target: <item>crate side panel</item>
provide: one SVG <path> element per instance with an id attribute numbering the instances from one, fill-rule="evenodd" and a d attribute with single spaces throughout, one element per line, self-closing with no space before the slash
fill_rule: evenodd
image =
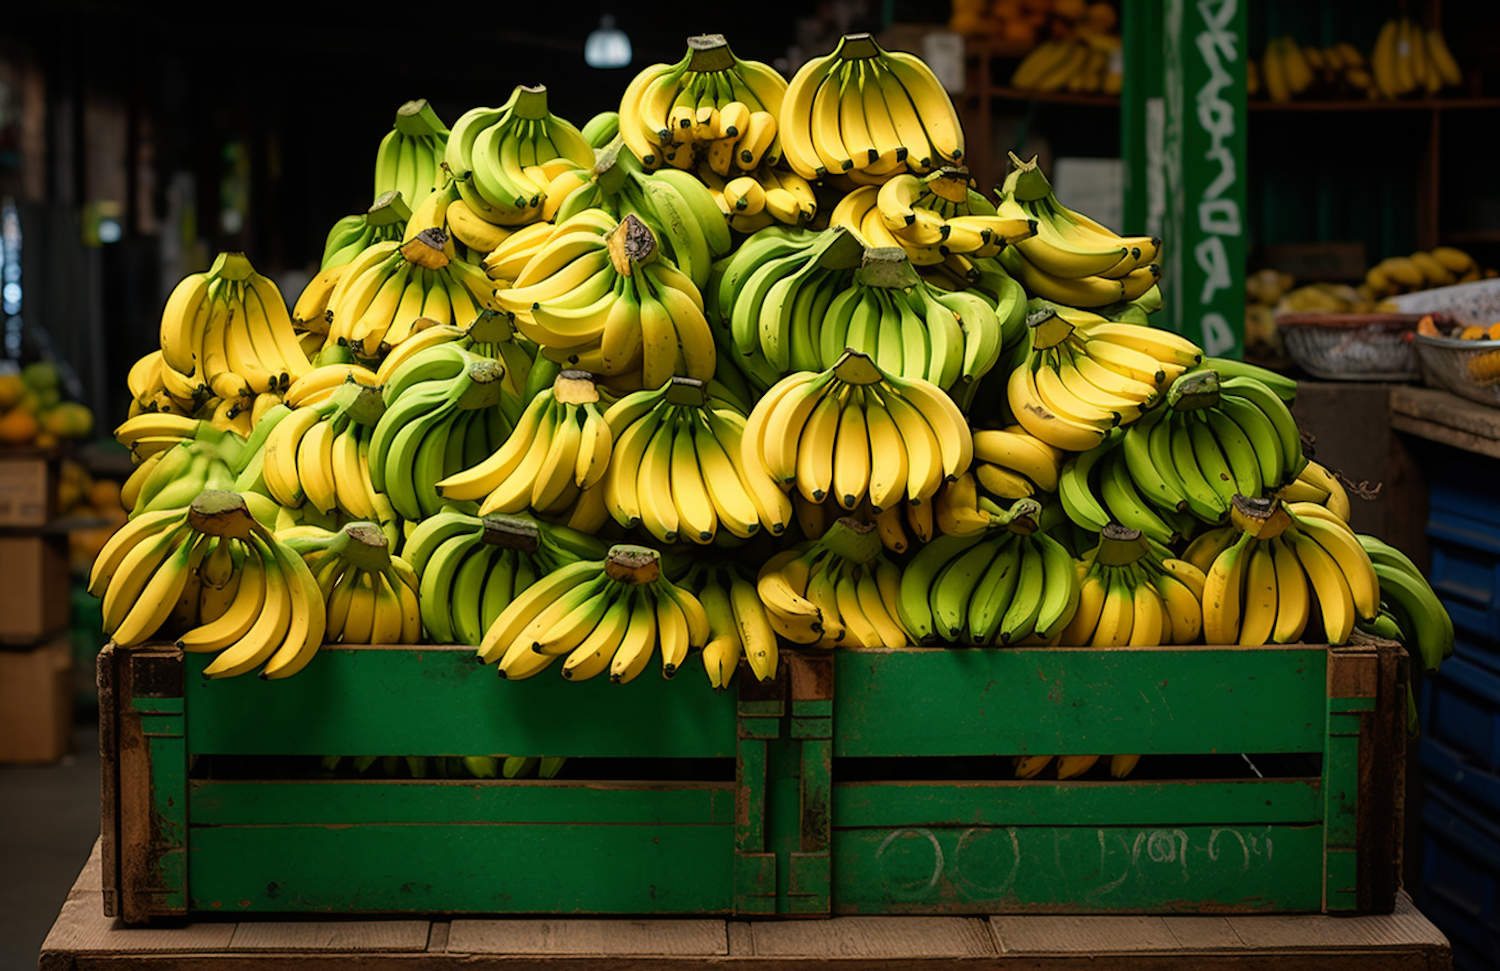
<path id="1" fill-rule="evenodd" d="M 1101 751 L 1158 754 L 1320 752 L 1323 748 L 1327 648 L 1298 646 L 1247 649 L 1178 648 L 945 650 L 941 649 L 837 651 L 836 756 L 1032 754 L 1089 754 Z"/>
<path id="2" fill-rule="evenodd" d="M 198 676 L 211 658 L 189 654 L 185 700 L 191 711 L 188 747 L 192 754 L 381 755 L 461 755 L 479 752 L 529 752 L 559 756 L 692 758 L 734 758 L 736 749 L 735 697 L 730 693 L 714 693 L 693 679 L 638 678 L 626 691 L 602 678 L 573 684 L 548 672 L 519 684 L 497 679 L 493 666 L 478 665 L 470 648 L 325 648 L 299 676 L 274 683 L 248 677 L 209 681 Z"/>

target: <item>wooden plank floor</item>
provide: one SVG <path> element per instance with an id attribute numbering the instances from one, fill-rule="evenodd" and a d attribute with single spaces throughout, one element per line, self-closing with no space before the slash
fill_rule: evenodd
<path id="1" fill-rule="evenodd" d="M 1441 971 L 1452 967 L 1447 939 L 1401 893 L 1393 915 L 1339 918 L 1313 915 L 1249 917 L 1156 917 L 1142 916 L 848 917 L 825 920 L 751 922 L 697 919 L 367 919 L 198 922 L 169 928 L 128 928 L 102 914 L 99 849 L 97 844 L 41 949 L 40 971 L 336 971 L 377 968 L 383 971 L 474 971 L 480 969 L 559 971 L 654 971 L 721 966 L 738 971 L 934 971 L 982 969 L 1058 971 L 1313 971 Z"/>

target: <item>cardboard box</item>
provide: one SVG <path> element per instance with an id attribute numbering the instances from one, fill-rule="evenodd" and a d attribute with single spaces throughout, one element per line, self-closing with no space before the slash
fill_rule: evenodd
<path id="1" fill-rule="evenodd" d="M 0 642 L 32 644 L 65 632 L 69 624 L 70 581 L 68 539 L 67 533 L 44 534 L 0 535 Z"/>
<path id="2" fill-rule="evenodd" d="M 25 651 L 0 650 L 0 763 L 44 763 L 54 761 L 71 750 L 73 709 L 75 689 L 71 644 L 66 636 Z"/>
<path id="3" fill-rule="evenodd" d="M 29 450 L 18 454 L 0 454 L 0 527 L 39 527 L 47 524 L 56 514 L 57 481 L 60 463 L 56 453 Z"/>

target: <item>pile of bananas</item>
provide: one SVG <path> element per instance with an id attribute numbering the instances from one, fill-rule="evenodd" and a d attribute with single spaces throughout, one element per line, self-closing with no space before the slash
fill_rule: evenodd
<path id="1" fill-rule="evenodd" d="M 1368 298 L 1376 301 L 1400 294 L 1478 280 L 1488 275 L 1468 253 L 1454 247 L 1440 246 L 1430 251 L 1417 251 L 1405 257 L 1397 256 L 1387 257 L 1368 269 L 1361 289 Z"/>
<path id="2" fill-rule="evenodd" d="M 1022 58 L 1009 80 L 1009 86 L 1018 90 L 1045 93 L 1097 94 L 1119 96 L 1123 83 L 1122 39 L 1119 35 L 1092 33 L 1074 38 L 1054 38 L 1040 43 Z"/>
<path id="3" fill-rule="evenodd" d="M 517 88 L 503 107 L 466 112 L 448 133 L 421 101 L 404 106 L 378 160 L 375 204 L 330 232 L 323 268 L 288 313 L 279 293 L 235 253 L 176 288 L 162 317 L 162 346 L 131 369 L 132 414 L 115 432 L 140 464 L 121 492 L 133 516 L 101 553 L 91 582 L 119 644 L 174 637 L 188 650 L 217 651 L 208 674 L 286 676 L 309 663 L 322 643 L 462 643 L 512 681 L 557 668 L 566 679 L 636 679 L 659 657 L 663 677 L 700 663 L 711 687 L 776 676 L 781 651 L 924 644 L 1109 646 L 1194 642 L 1256 644 L 1305 635 L 1340 644 L 1359 629 L 1410 640 L 1431 665 L 1451 647 L 1451 631 L 1431 590 L 1402 556 L 1349 529 L 1350 498 L 1334 473 L 1306 459 L 1289 405 L 1296 384 L 1261 369 L 1217 359 L 1148 320 L 1160 307 L 1158 238 L 1118 235 L 1062 204 L 1033 160 L 988 193 L 971 182 L 952 105 L 921 62 L 853 34 L 783 85 L 765 65 L 736 59 L 720 36 L 693 38 L 682 61 L 641 71 L 619 106 L 578 127 L 550 113 L 544 88 Z M 1031 756 L 1016 763 L 1020 775 L 1086 773 L 1096 758 Z M 1136 756 L 1114 755 L 1108 771 L 1127 776 Z"/>
<path id="4" fill-rule="evenodd" d="M 1425 29 L 1407 16 L 1393 17 L 1384 24 L 1368 57 L 1354 45 L 1343 41 L 1326 48 L 1299 45 L 1293 37 L 1285 36 L 1270 39 L 1259 61 L 1247 61 L 1249 93 L 1253 96 L 1263 92 L 1272 102 L 1284 103 L 1301 97 L 1388 100 L 1414 95 L 1432 97 L 1445 89 L 1462 86 L 1463 75 L 1440 29 L 1432 27 Z"/>

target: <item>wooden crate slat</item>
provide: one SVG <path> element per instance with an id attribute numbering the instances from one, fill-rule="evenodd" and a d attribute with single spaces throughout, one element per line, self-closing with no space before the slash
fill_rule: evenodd
<path id="1" fill-rule="evenodd" d="M 430 922 L 423 920 L 346 920 L 339 921 L 247 921 L 238 923 L 226 949 L 230 951 L 263 951 L 284 952 L 307 951 L 380 952 L 409 952 L 427 950 Z"/>
<path id="2" fill-rule="evenodd" d="M 185 695 L 190 712 L 190 749 L 196 754 L 377 755 L 421 755 L 498 753 L 596 757 L 735 758 L 735 695 L 705 690 L 699 679 L 643 677 L 622 688 L 601 678 L 573 684 L 550 672 L 518 683 L 497 679 L 493 667 L 476 664 L 472 648 L 356 649 L 330 647 L 294 678 L 272 683 L 249 677 L 207 681 L 199 676 L 212 656 L 188 655 Z M 559 718 L 558 712 L 589 712 L 589 718 Z"/>
<path id="3" fill-rule="evenodd" d="M 1040 954 L 1063 954 L 1112 952 L 1169 951 L 1179 947 L 1178 942 L 1159 916 L 1097 916 L 1084 919 L 1070 917 L 1037 915 L 1024 917 L 995 916 L 988 918 L 988 925 L 1005 955 Z"/>
<path id="4" fill-rule="evenodd" d="M 1115 780 L 1055 782 L 1020 780 L 980 781 L 842 783 L 835 786 L 833 825 L 843 828 L 888 825 L 896 821 L 907 825 L 1058 825 L 1243 824 L 1321 821 L 1323 811 L 1320 779 L 1249 779 L 1220 782 L 1209 781 L 1141 782 L 1124 785 Z"/>
<path id="5" fill-rule="evenodd" d="M 834 917 L 825 921 L 796 921 L 760 922 L 749 925 L 754 956 L 801 957 L 839 960 L 855 958 L 908 959 L 959 957 L 983 958 L 997 955 L 997 948 L 982 918 L 892 918 L 856 917 Z"/>
<path id="6" fill-rule="evenodd" d="M 236 925 L 232 922 L 203 921 L 170 927 L 145 927 L 129 926 L 117 919 L 103 917 L 101 899 L 93 894 L 83 894 L 65 902 L 57 919 L 42 946 L 42 952 L 115 955 L 222 951 L 230 944 Z"/>
<path id="7" fill-rule="evenodd" d="M 1397 945 L 1446 948 L 1446 938 L 1416 908 L 1408 895 L 1397 893 L 1395 909 L 1390 915 L 1329 919 L 1321 915 L 1279 915 L 1251 918 L 1237 916 L 1225 918 L 1247 948 L 1371 948 Z"/>
<path id="8" fill-rule="evenodd" d="M 1323 835 L 1319 826 L 1045 827 L 964 827 L 960 826 L 835 830 L 832 897 L 835 913 L 959 914 L 970 913 L 1247 912 L 1320 910 Z"/>
<path id="9" fill-rule="evenodd" d="M 415 823 L 408 825 L 195 827 L 190 831 L 190 884 L 193 910 L 226 913 L 258 912 L 361 913 L 730 913 L 733 901 L 733 829 L 731 825 L 448 825 Z"/>
<path id="10" fill-rule="evenodd" d="M 191 825 L 359 824 L 413 822 L 499 825 L 640 824 L 734 824 L 734 788 L 732 783 L 672 783 L 668 784 L 509 780 L 498 782 L 439 780 L 332 779 L 326 780 L 277 781 L 199 780 L 190 785 Z"/>
<path id="11" fill-rule="evenodd" d="M 1184 950 L 1229 950 L 1244 949 L 1245 945 L 1226 918 L 1218 916 L 1202 916 L 1180 917 L 1163 917 L 1163 923 Z"/>
<path id="12" fill-rule="evenodd" d="M 449 954 L 500 955 L 722 956 L 729 953 L 724 920 L 672 920 L 608 919 L 561 919 L 453 920 L 448 931 L 446 950 Z"/>
<path id="13" fill-rule="evenodd" d="M 1295 646 L 1246 649 L 1205 648 L 951 650 L 947 649 L 849 650 L 835 652 L 837 679 L 835 756 L 1037 754 L 1092 754 L 1100 751 L 1174 754 L 1319 752 L 1323 750 L 1326 648 Z"/>

